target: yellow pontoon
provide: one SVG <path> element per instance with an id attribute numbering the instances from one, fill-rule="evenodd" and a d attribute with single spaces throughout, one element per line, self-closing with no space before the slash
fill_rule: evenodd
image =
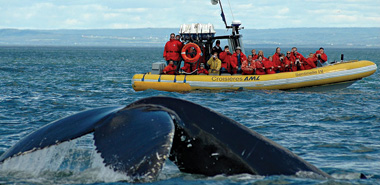
<path id="1" fill-rule="evenodd" d="M 205 89 L 210 90 L 231 90 L 254 89 L 265 89 L 270 90 L 275 89 L 284 90 L 295 89 L 319 86 L 317 87 L 330 86 L 327 88 L 332 89 L 335 87 L 342 87 L 350 85 L 357 80 L 359 80 L 372 74 L 376 71 L 377 65 L 370 61 L 365 60 L 361 61 L 352 61 L 336 63 L 325 66 L 307 70 L 292 72 L 286 72 L 274 74 L 258 75 L 237 75 L 227 76 L 221 75 L 217 76 L 209 75 L 187 75 L 183 74 L 179 75 L 163 75 L 147 73 L 134 75 L 132 79 L 132 86 L 135 91 L 141 91 L 149 89 L 152 89 L 164 91 L 173 91 L 182 92 Z"/>

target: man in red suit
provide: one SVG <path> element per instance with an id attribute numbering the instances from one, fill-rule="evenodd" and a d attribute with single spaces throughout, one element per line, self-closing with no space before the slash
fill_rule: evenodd
<path id="1" fill-rule="evenodd" d="M 230 73 L 231 71 L 231 67 L 232 53 L 230 53 L 229 48 L 230 47 L 226 46 L 224 47 L 224 51 L 219 54 L 219 58 L 222 62 L 221 67 L 221 73 L 226 73 L 226 72 Z"/>
<path id="2" fill-rule="evenodd" d="M 321 47 L 318 51 L 316 51 L 315 55 L 316 57 L 322 64 L 326 62 L 327 60 L 327 56 L 324 52 L 324 48 Z"/>
<path id="3" fill-rule="evenodd" d="M 177 67 L 174 65 L 173 60 L 169 60 L 169 64 L 163 69 L 163 73 L 166 74 L 168 74 L 173 75 L 177 73 Z"/>
<path id="4" fill-rule="evenodd" d="M 277 46 L 276 51 L 272 57 L 273 57 L 273 61 L 275 69 L 275 72 L 278 73 L 284 70 L 282 68 L 282 63 L 280 59 L 281 55 L 281 49 L 282 48 L 278 47 Z"/>
<path id="5" fill-rule="evenodd" d="M 238 47 L 236 47 L 235 52 L 232 56 L 231 64 L 232 68 L 232 72 L 233 74 L 237 74 L 237 73 L 241 74 L 242 71 L 241 68 L 242 63 L 247 60 L 247 59 L 246 55 L 242 52 L 241 53 L 241 49 L 238 45 Z"/>
<path id="6" fill-rule="evenodd" d="M 178 66 L 177 68 L 178 68 L 181 60 L 181 55 L 180 55 L 183 44 L 178 40 L 176 38 L 174 33 L 171 33 L 170 36 L 170 40 L 165 44 L 163 56 L 167 62 L 167 64 L 169 64 L 169 60 L 173 60 L 175 66 Z"/>

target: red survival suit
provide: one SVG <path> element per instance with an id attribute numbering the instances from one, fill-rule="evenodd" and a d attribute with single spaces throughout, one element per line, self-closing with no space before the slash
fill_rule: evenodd
<path id="1" fill-rule="evenodd" d="M 264 63 L 262 61 L 256 60 L 255 64 L 256 68 L 256 75 L 264 75 L 266 74 L 265 69 L 262 68 L 265 68 Z"/>
<path id="2" fill-rule="evenodd" d="M 282 64 L 282 68 L 283 72 L 288 72 L 297 71 L 297 67 L 295 66 L 293 61 L 292 61 L 291 57 L 287 58 L 289 57 L 284 57 L 283 63 Z"/>
<path id="3" fill-rule="evenodd" d="M 273 69 L 276 71 L 283 71 L 282 67 L 278 67 L 278 66 L 282 66 L 282 62 L 280 60 L 280 54 L 276 53 L 272 56 L 273 63 L 275 68 Z"/>
<path id="4" fill-rule="evenodd" d="M 220 53 L 219 56 L 220 61 L 221 59 L 222 65 L 221 63 L 221 68 L 225 68 L 229 74 L 230 72 L 231 74 L 231 68 L 232 54 L 230 52 L 226 52 L 224 51 Z"/>
<path id="5" fill-rule="evenodd" d="M 198 69 L 197 74 L 209 74 L 208 69 L 207 71 L 204 67 L 203 69 L 199 68 Z"/>
<path id="6" fill-rule="evenodd" d="M 315 56 L 318 60 L 317 55 L 317 54 L 321 54 L 320 59 L 321 63 L 323 63 L 327 61 L 327 56 L 324 52 L 322 55 L 319 49 L 317 52 L 316 50 Z"/>
<path id="7" fill-rule="evenodd" d="M 241 73 L 244 75 L 249 75 L 254 74 L 255 69 L 254 71 L 255 67 L 256 69 L 255 65 L 255 61 L 253 59 L 250 63 L 247 59 L 247 61 L 244 61 L 242 65 L 242 67 L 241 67 L 243 72 Z"/>
<path id="8" fill-rule="evenodd" d="M 238 73 L 237 72 L 236 66 L 237 67 L 239 63 L 238 62 L 238 57 L 237 53 L 233 53 L 231 58 L 232 58 L 231 62 L 232 72 L 234 74 Z M 241 52 L 240 54 L 240 58 L 241 64 L 242 66 L 243 61 L 246 61 L 247 59 L 246 55 L 245 54 Z"/>
<path id="9" fill-rule="evenodd" d="M 183 46 L 183 43 L 175 39 L 170 39 L 170 41 L 169 41 L 165 44 L 163 56 L 164 57 L 166 61 L 172 60 L 175 61 L 179 61 L 181 60 L 181 56 L 180 53 Z"/>
<path id="10" fill-rule="evenodd" d="M 313 57 L 309 57 L 309 59 L 308 57 L 304 63 L 303 61 L 303 66 L 305 70 L 309 69 L 316 68 L 315 62 L 317 61 L 317 58 Z"/>
<path id="11" fill-rule="evenodd" d="M 163 71 L 165 74 L 169 74 L 172 75 L 176 74 L 176 70 L 177 68 L 174 64 L 170 64 L 166 66 Z"/>
<path id="12" fill-rule="evenodd" d="M 195 69 L 196 71 L 197 66 L 197 62 L 193 63 L 191 63 L 185 62 L 183 67 L 181 69 L 187 73 L 190 73 L 194 71 Z M 195 53 L 188 53 L 187 55 L 188 57 L 192 58 L 197 54 Z"/>
<path id="13" fill-rule="evenodd" d="M 269 74 L 274 74 L 276 73 L 274 69 L 275 69 L 274 66 L 273 62 L 268 59 L 269 60 L 264 60 L 263 63 L 266 70 L 266 73 Z"/>

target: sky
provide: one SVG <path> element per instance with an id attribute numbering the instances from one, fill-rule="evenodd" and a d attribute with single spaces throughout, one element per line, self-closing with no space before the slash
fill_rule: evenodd
<path id="1" fill-rule="evenodd" d="M 213 23 L 216 29 L 224 29 L 224 24 L 220 16 L 220 5 L 212 5 L 210 0 L 128 0 L 0 0 L 0 29 L 8 28 L 19 29 L 46 29 L 50 30 L 61 29 L 120 29 L 143 28 L 179 28 L 181 24 L 202 23 Z M 231 24 L 232 20 L 240 20 L 246 29 L 266 29 L 312 27 L 380 27 L 380 0 L 290 0 L 286 1 L 280 0 L 221 0 L 228 24 Z"/>

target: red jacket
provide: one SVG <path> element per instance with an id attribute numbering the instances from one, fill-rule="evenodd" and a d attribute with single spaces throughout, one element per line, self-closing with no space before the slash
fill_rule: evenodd
<path id="1" fill-rule="evenodd" d="M 181 69 L 187 73 L 191 73 L 192 72 L 196 69 L 197 63 L 195 63 L 191 64 L 187 62 L 186 61 L 184 65 Z"/>
<path id="2" fill-rule="evenodd" d="M 232 72 L 235 73 L 237 73 L 236 66 L 238 66 L 238 58 L 237 53 L 236 53 L 232 54 L 232 55 L 230 63 L 232 68 Z M 245 54 L 241 52 L 240 55 L 241 61 L 241 65 L 245 60 L 246 62 L 247 58 Z"/>
<path id="3" fill-rule="evenodd" d="M 273 61 L 275 69 L 275 71 L 279 69 L 281 71 L 283 71 L 282 67 L 278 68 L 278 66 L 282 66 L 282 62 L 280 60 L 280 55 L 276 53 L 271 57 L 273 57 L 272 61 Z"/>
<path id="4" fill-rule="evenodd" d="M 224 51 L 219 54 L 219 58 L 222 62 L 221 67 L 227 69 L 228 72 L 231 72 L 231 65 L 232 55 L 229 51 L 228 53 Z"/>
<path id="5" fill-rule="evenodd" d="M 267 58 L 263 56 L 262 57 L 262 61 L 267 60 Z M 260 55 L 258 55 L 257 58 L 258 59 Z"/>
<path id="6" fill-rule="evenodd" d="M 209 74 L 209 73 L 204 67 L 203 69 L 199 68 L 198 69 L 197 74 L 201 74 L 201 73 L 205 74 Z"/>
<path id="7" fill-rule="evenodd" d="M 169 64 L 169 65 L 164 68 L 163 72 L 166 74 L 172 74 L 170 75 L 176 74 L 176 69 L 178 68 L 174 65 Z"/>
<path id="8" fill-rule="evenodd" d="M 176 61 L 180 61 L 181 59 L 181 55 L 180 57 L 181 50 L 183 46 L 182 42 L 179 41 L 175 39 L 172 39 L 166 43 L 164 49 L 163 57 L 164 57 L 166 61 L 171 60 Z"/>
<path id="9" fill-rule="evenodd" d="M 255 67 L 255 62 L 253 59 L 250 63 L 247 59 L 247 61 L 244 61 L 242 65 L 242 69 L 243 73 L 241 74 L 246 75 L 248 75 L 253 74 L 255 70 L 254 71 Z"/>
<path id="10" fill-rule="evenodd" d="M 265 68 L 264 63 L 261 61 L 256 60 L 255 64 L 256 70 L 256 74 L 258 75 L 262 75 L 266 74 L 265 71 L 266 70 L 262 68 Z"/>
<path id="11" fill-rule="evenodd" d="M 323 54 L 320 53 L 320 50 L 318 50 L 317 52 L 316 50 L 315 57 L 318 58 L 317 55 L 317 54 L 321 54 L 321 56 L 320 59 L 321 57 L 321 62 L 323 63 L 327 61 L 327 56 L 324 52 Z"/>
<path id="12" fill-rule="evenodd" d="M 297 52 L 296 56 L 295 54 L 294 56 L 294 52 L 291 52 L 291 57 L 293 62 L 297 61 L 295 60 L 298 59 L 302 62 L 305 62 L 306 60 L 306 58 L 301 54 Z"/>
<path id="13" fill-rule="evenodd" d="M 264 60 L 263 63 L 266 70 L 266 73 L 269 74 L 275 74 L 274 65 L 272 61 L 268 60 Z"/>
<path id="14" fill-rule="evenodd" d="M 288 72 L 297 71 L 297 67 L 295 66 L 293 61 L 292 60 L 290 56 L 290 58 L 286 57 L 285 56 L 282 64 L 282 68 L 283 72 Z"/>
<path id="15" fill-rule="evenodd" d="M 252 59 L 255 60 L 259 57 L 258 56 L 257 54 L 253 55 L 252 54 Z"/>
<path id="16" fill-rule="evenodd" d="M 303 66 L 305 70 L 309 69 L 316 68 L 315 62 L 317 61 L 317 58 L 313 57 L 308 57 L 310 58 L 307 58 L 305 62 L 304 61 Z"/>

